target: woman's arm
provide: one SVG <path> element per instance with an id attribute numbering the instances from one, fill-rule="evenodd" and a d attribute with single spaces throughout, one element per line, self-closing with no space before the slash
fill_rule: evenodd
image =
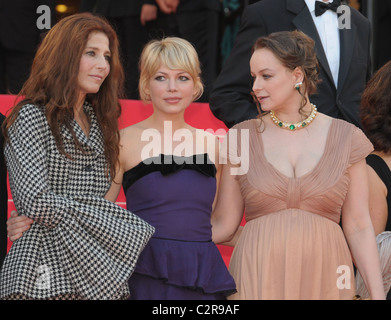
<path id="1" fill-rule="evenodd" d="M 111 186 L 104 198 L 114 203 L 115 203 L 117 199 L 120 192 L 123 180 L 124 169 L 126 162 L 126 155 L 127 157 L 126 147 L 133 142 L 128 140 L 126 133 L 126 128 L 121 130 L 120 131 L 119 154 L 118 164 L 116 170 L 116 175 L 111 184 Z"/>
<path id="2" fill-rule="evenodd" d="M 5 147 L 5 154 L 9 176 L 9 180 L 15 206 L 19 215 L 23 215 L 46 227 L 51 228 L 55 227 L 61 220 L 63 215 L 68 212 L 73 203 L 72 199 L 57 194 L 53 191 L 51 179 L 58 179 L 57 183 L 62 183 L 61 176 L 66 171 L 67 161 L 59 152 L 53 151 L 50 155 L 51 141 L 51 131 L 47 123 L 45 115 L 42 109 L 34 105 L 29 104 L 22 107 L 17 118 L 8 131 L 9 141 Z M 49 161 L 53 166 L 57 166 L 56 176 L 49 177 Z"/>
<path id="3" fill-rule="evenodd" d="M 342 209 L 342 227 L 355 263 L 368 289 L 371 299 L 385 299 L 383 284 L 380 266 L 379 255 L 376 242 L 375 235 L 370 217 L 368 206 L 368 180 L 365 159 L 349 167 L 350 183 L 349 189 Z"/>
<path id="4" fill-rule="evenodd" d="M 116 172 L 116 175 L 111 184 L 111 186 L 104 198 L 114 203 L 115 203 L 117 199 L 120 192 L 123 178 L 123 170 L 121 165 L 119 165 Z"/>
<path id="5" fill-rule="evenodd" d="M 214 157 L 216 165 L 217 170 L 216 177 L 216 181 L 217 185 L 215 198 L 213 204 L 213 211 L 215 209 L 220 188 L 220 184 L 223 167 L 223 165 L 219 163 L 220 151 L 220 143 L 217 137 L 215 137 L 215 144 Z M 236 242 L 240 235 L 243 228 L 242 226 L 239 226 L 236 232 L 235 232 L 234 236 L 230 236 L 228 241 L 220 242 L 218 244 L 229 246 L 235 246 Z M 215 225 L 214 233 L 216 239 L 223 237 L 224 230 L 219 229 L 218 225 L 219 223 L 216 218 L 218 214 L 215 211 L 212 215 L 212 226 Z M 220 228 L 223 228 L 221 223 L 220 224 Z M 221 222 L 221 217 L 219 221 Z M 217 234 L 220 233 L 220 235 Z"/>
<path id="6" fill-rule="evenodd" d="M 75 203 L 70 199 L 66 199 L 53 193 L 48 182 L 45 143 L 45 129 L 43 116 L 38 108 L 32 105 L 28 105 L 21 110 L 21 113 L 10 131 L 10 144 L 7 148 L 7 155 L 10 175 L 10 179 L 14 180 L 13 189 L 18 199 L 16 204 L 19 211 L 13 211 L 7 222 L 7 233 L 10 240 L 14 242 L 22 236 L 24 232 L 28 230 L 34 221 L 40 221 L 47 225 L 51 224 L 51 212 L 53 217 L 60 214 L 66 209 L 60 204 L 68 203 L 67 208 Z M 115 178 L 110 188 L 105 197 L 108 200 L 115 203 L 121 188 L 123 172 L 120 158 L 120 164 Z M 28 176 L 31 182 L 26 184 L 22 182 L 24 176 Z M 28 152 L 25 150 L 32 150 Z"/>
<path id="7" fill-rule="evenodd" d="M 16 211 L 12 211 L 10 217 L 7 221 L 7 232 L 9 239 L 13 242 L 21 237 L 25 231 L 29 230 L 31 225 L 35 221 L 25 216 L 18 215 Z M 106 194 L 104 198 L 114 203 L 115 203 L 119 194 L 121 187 L 122 181 L 123 171 L 121 166 L 119 166 L 116 177 L 113 182 L 109 190 Z"/>
<path id="8" fill-rule="evenodd" d="M 208 146 L 207 147 L 206 150 L 211 161 L 215 164 L 216 170 L 216 191 L 212 207 L 212 213 L 217 201 L 217 196 L 219 191 L 221 178 L 222 166 L 219 161 L 219 157 L 220 145 L 219 138 L 210 133 L 206 132 L 205 133 L 204 145 Z"/>
<path id="9" fill-rule="evenodd" d="M 219 189 L 215 206 L 212 215 L 212 238 L 215 243 L 223 244 L 231 241 L 238 238 L 234 235 L 236 235 L 242 219 L 244 211 L 244 204 L 240 190 L 239 184 L 234 175 L 231 174 L 231 166 L 223 164 L 222 167 Z"/>

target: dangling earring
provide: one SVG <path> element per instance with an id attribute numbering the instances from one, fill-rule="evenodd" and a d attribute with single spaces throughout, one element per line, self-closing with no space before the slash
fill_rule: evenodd
<path id="1" fill-rule="evenodd" d="M 300 87 L 302 84 L 302 82 L 297 83 L 295 84 L 295 88 L 298 92 L 300 88 Z"/>

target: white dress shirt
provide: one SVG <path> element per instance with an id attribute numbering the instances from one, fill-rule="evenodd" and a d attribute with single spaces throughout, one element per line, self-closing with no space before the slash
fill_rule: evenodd
<path id="1" fill-rule="evenodd" d="M 328 10 L 320 16 L 316 17 L 315 14 L 315 0 L 305 0 L 307 6 L 311 14 L 316 27 L 324 49 L 333 78 L 336 88 L 338 83 L 338 77 L 340 61 L 340 45 L 338 23 L 338 18 L 337 13 L 331 10 Z M 326 1 L 329 2 L 334 2 L 332 1 Z"/>

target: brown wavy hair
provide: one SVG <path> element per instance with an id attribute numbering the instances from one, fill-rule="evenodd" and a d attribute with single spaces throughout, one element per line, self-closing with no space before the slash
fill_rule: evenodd
<path id="1" fill-rule="evenodd" d="M 314 94 L 317 90 L 317 86 L 320 82 L 319 75 L 319 66 L 315 50 L 315 43 L 311 38 L 302 32 L 297 30 L 293 31 L 284 31 L 272 33 L 270 35 L 259 38 L 257 40 L 253 46 L 252 53 L 256 50 L 264 48 L 270 50 L 285 67 L 293 71 L 297 67 L 301 68 L 304 73 L 304 77 L 303 86 L 300 87 L 298 91 L 302 97 L 302 103 L 299 111 L 302 115 L 304 114 L 302 110 L 307 102 L 306 96 Z M 258 109 L 259 115 L 263 115 L 258 101 L 252 92 L 253 97 Z"/>
<path id="2" fill-rule="evenodd" d="M 21 108 L 28 103 L 44 106 L 45 114 L 54 137 L 59 151 L 70 158 L 64 149 L 61 133 L 62 126 L 68 128 L 72 134 L 76 146 L 81 150 L 80 144 L 71 126 L 71 121 L 74 116 L 74 110 L 78 97 L 78 76 L 81 57 L 87 43 L 89 35 L 94 32 L 102 32 L 109 38 L 109 48 L 111 52 L 110 71 L 97 93 L 87 95 L 87 99 L 91 104 L 95 112 L 104 137 L 104 144 L 108 173 L 114 178 L 119 154 L 119 138 L 118 119 L 121 114 L 121 106 L 119 101 L 123 93 L 124 74 L 119 53 L 119 42 L 115 31 L 106 19 L 87 13 L 81 13 L 72 15 L 61 20 L 47 33 L 38 49 L 33 62 L 30 75 L 18 95 L 22 100 L 15 105 L 3 124 L 3 133 L 8 142 L 7 131 L 17 117 Z"/>
<path id="3" fill-rule="evenodd" d="M 374 150 L 386 153 L 391 153 L 391 61 L 389 61 L 376 72 L 368 82 L 362 96 L 360 107 L 360 116 L 363 129 L 367 136 L 374 146 Z"/>

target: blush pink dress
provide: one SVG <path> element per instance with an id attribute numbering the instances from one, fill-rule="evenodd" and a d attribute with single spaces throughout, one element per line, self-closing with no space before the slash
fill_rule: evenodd
<path id="1" fill-rule="evenodd" d="M 262 134 L 259 130 L 259 120 L 248 120 L 233 127 L 227 135 L 228 140 L 233 138 L 237 140 L 239 151 L 241 143 L 248 143 L 249 157 L 249 171 L 245 174 L 236 176 L 240 186 L 245 205 L 246 224 L 231 257 L 229 269 L 237 284 L 237 292 L 229 299 L 352 299 L 355 294 L 354 275 L 351 256 L 347 243 L 340 225 L 341 211 L 349 186 L 350 180 L 348 170 L 351 165 L 365 158 L 374 148 L 360 129 L 342 120 L 333 119 L 329 129 L 324 152 L 318 164 L 313 170 L 298 178 L 289 178 L 273 167 L 264 156 Z M 239 135 L 232 135 L 232 131 L 239 132 L 243 129 L 247 129 L 249 134 L 248 142 Z"/>

